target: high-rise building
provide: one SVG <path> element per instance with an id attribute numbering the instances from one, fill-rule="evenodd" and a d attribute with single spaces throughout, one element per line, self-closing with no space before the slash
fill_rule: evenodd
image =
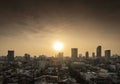
<path id="1" fill-rule="evenodd" d="M 82 54 L 79 54 L 79 58 L 83 57 L 82 56 Z"/>
<path id="2" fill-rule="evenodd" d="M 63 56 L 64 56 L 63 52 L 59 52 L 58 55 L 58 59 L 60 63 L 63 63 Z"/>
<path id="3" fill-rule="evenodd" d="M 96 53 L 92 52 L 92 57 L 95 58 L 95 54 Z"/>
<path id="4" fill-rule="evenodd" d="M 82 62 L 83 58 L 82 53 L 81 55 L 80 53 L 78 58 L 80 62 L 81 60 Z"/>
<path id="5" fill-rule="evenodd" d="M 71 48 L 71 55 L 72 59 L 76 59 L 78 56 L 78 48 Z"/>
<path id="6" fill-rule="evenodd" d="M 96 50 L 96 57 L 101 57 L 102 55 L 102 47 L 100 46 L 98 46 Z"/>
<path id="7" fill-rule="evenodd" d="M 88 50 L 85 54 L 85 57 L 88 58 L 89 58 L 89 54 Z"/>
<path id="8" fill-rule="evenodd" d="M 105 50 L 105 57 L 110 58 L 111 54 L 111 50 Z"/>
<path id="9" fill-rule="evenodd" d="M 14 61 L 14 51 L 12 50 L 8 50 L 8 54 L 7 57 L 8 61 Z"/>

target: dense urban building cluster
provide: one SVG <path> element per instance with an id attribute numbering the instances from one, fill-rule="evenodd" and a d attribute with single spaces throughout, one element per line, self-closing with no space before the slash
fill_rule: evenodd
<path id="1" fill-rule="evenodd" d="M 120 84 L 120 56 L 116 54 L 117 55 L 111 55 L 111 50 L 105 50 L 104 55 L 103 57 L 102 54 L 102 46 L 98 46 L 96 49 L 96 56 L 94 51 L 93 53 L 92 51 L 92 55 L 91 57 L 88 51 L 85 52 L 85 56 L 82 56 L 82 54 L 78 54 L 78 48 L 71 48 L 71 56 L 64 56 L 64 54 L 63 52 L 59 52 L 57 56 L 53 56 L 49 57 L 44 55 L 36 56 L 32 56 L 29 54 L 27 53 L 23 55 L 25 56 L 16 56 L 14 55 L 15 51 L 13 50 L 8 50 L 8 52 L 7 56 L 0 56 L 0 84 Z"/>

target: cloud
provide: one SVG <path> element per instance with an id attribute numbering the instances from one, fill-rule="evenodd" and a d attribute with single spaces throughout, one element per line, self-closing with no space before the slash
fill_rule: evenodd
<path id="1" fill-rule="evenodd" d="M 120 15 L 119 17 L 120 12 L 119 7 L 118 8 L 119 4 L 117 1 L 108 0 L 104 1 L 103 0 L 97 1 L 96 0 L 90 1 L 88 0 L 88 2 L 83 0 L 79 1 L 80 0 L 76 1 L 72 0 L 73 1 L 61 0 L 44 0 L 46 1 L 40 0 L 16 0 L 12 0 L 8 1 L 6 0 L 1 3 L 0 4 L 0 8 L 1 12 L 0 17 L 0 36 L 5 36 L 9 37 L 16 36 L 25 36 L 29 35 L 38 34 L 41 36 L 45 36 L 48 34 L 60 34 L 68 31 L 68 33 L 73 30 L 79 33 L 78 31 L 83 30 L 84 25 L 88 25 L 89 22 L 94 22 L 89 25 L 90 26 L 85 26 L 87 31 L 91 29 L 97 30 L 102 30 L 107 32 L 114 33 L 118 33 L 119 29 Z M 101 29 L 98 27 L 97 29 L 96 23 L 99 23 L 97 24 L 102 25 L 101 28 Z M 96 28 L 91 28 L 95 26 L 92 26 L 90 25 L 95 25 Z M 95 31 L 98 33 L 99 33 L 99 31 Z M 114 32 L 111 31 L 115 30 L 114 31 Z M 109 26 L 109 30 L 108 28 Z M 113 28 L 114 26 L 114 30 Z"/>

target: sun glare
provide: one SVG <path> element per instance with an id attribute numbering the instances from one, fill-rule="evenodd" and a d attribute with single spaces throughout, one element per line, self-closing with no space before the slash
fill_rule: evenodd
<path id="1" fill-rule="evenodd" d="M 60 51 L 63 49 L 63 43 L 59 42 L 55 42 L 54 45 L 53 45 L 55 50 Z"/>

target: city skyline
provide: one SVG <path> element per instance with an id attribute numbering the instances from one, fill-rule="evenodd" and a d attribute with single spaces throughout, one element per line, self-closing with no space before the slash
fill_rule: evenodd
<path id="1" fill-rule="evenodd" d="M 16 56 L 24 56 L 28 55 L 34 57 L 35 56 L 39 57 L 38 56 L 44 55 L 49 57 L 53 56 L 54 57 L 61 55 L 62 54 L 65 58 L 67 56 L 68 57 L 72 57 L 70 58 L 76 59 L 82 56 L 83 57 L 89 58 L 90 57 L 94 57 L 92 58 L 97 57 L 95 58 L 107 57 L 108 58 L 115 55 L 119 55 L 118 54 L 110 53 L 113 52 L 109 49 L 102 49 L 102 46 L 100 45 L 99 44 L 96 48 L 96 54 L 93 50 L 93 52 L 87 51 L 84 52 L 84 54 L 78 51 L 80 50 L 77 48 L 71 48 L 70 55 L 63 55 L 65 52 L 59 51 L 58 51 L 53 55 L 49 56 L 51 55 L 42 54 L 42 53 L 37 55 L 33 55 L 30 53 L 26 52 L 21 55 L 18 55 L 13 52 L 17 52 L 14 50 L 7 50 L 9 51 L 5 54 L 7 55 L 0 55 L 1 56 L 5 56 L 10 57 L 12 54 L 13 57 Z M 12 59 L 13 59 L 13 58 L 9 58 Z"/>
<path id="2" fill-rule="evenodd" d="M 23 55 L 24 53 L 28 53 L 32 55 L 37 55 L 44 54 L 48 56 L 50 56 L 54 55 L 58 52 L 54 50 L 53 45 L 55 41 L 59 41 L 63 43 L 64 47 L 62 51 L 62 53 L 63 51 L 65 56 L 70 56 L 71 47 L 72 48 L 78 48 L 78 52 L 83 54 L 87 51 L 89 51 L 89 55 L 93 54 L 92 53 L 92 52 L 96 52 L 96 46 L 100 45 L 104 47 L 103 48 L 102 50 L 109 49 L 112 51 L 112 54 L 120 54 L 120 49 L 119 51 L 120 45 L 120 38 L 119 40 L 120 32 L 120 3 L 119 1 L 111 0 L 91 0 L 93 1 L 85 0 L 69 0 L 71 1 L 65 0 L 22 0 L 18 1 L 14 0 L 3 0 L 5 1 L 1 1 L 0 6 L 0 38 L 0 55 L 6 55 L 6 51 L 9 50 L 15 50 L 16 54 L 19 55 Z"/>

